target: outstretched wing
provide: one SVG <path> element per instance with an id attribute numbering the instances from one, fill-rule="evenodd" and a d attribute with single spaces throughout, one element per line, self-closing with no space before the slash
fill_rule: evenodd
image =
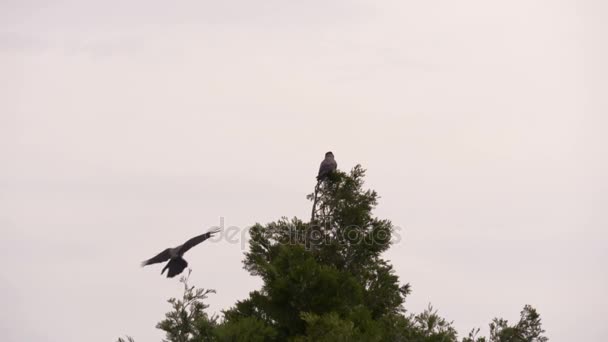
<path id="1" fill-rule="evenodd" d="M 169 247 L 168 249 L 166 249 L 162 252 L 152 258 L 145 261 L 141 264 L 142 267 L 148 265 L 152 264 L 159 263 L 169 260 L 171 258 L 170 249 Z"/>
<path id="2" fill-rule="evenodd" d="M 183 254 L 193 247 L 197 245 L 211 237 L 214 234 L 220 231 L 219 227 L 214 229 L 209 231 L 208 232 L 192 238 L 179 247 L 178 255 L 182 256 Z"/>

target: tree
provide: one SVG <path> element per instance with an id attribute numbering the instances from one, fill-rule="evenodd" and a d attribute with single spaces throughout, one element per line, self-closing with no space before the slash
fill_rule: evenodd
<path id="1" fill-rule="evenodd" d="M 166 313 L 166 318 L 157 324 L 157 328 L 166 332 L 166 337 L 165 342 L 194 342 L 215 341 L 214 330 L 216 325 L 217 317 L 209 317 L 204 310 L 208 307 L 203 301 L 207 298 L 208 294 L 215 293 L 215 290 L 198 289 L 193 286 L 189 286 L 188 280 L 192 270 L 189 270 L 188 275 L 180 277 L 180 281 L 184 286 L 184 292 L 181 299 L 172 298 L 167 301 L 172 305 L 172 311 Z"/>
<path id="2" fill-rule="evenodd" d="M 543 342 L 547 342 L 548 338 L 543 335 L 545 331 L 542 328 L 540 316 L 532 306 L 526 305 L 521 312 L 519 322 L 513 326 L 509 326 L 507 320 L 500 318 L 494 318 L 490 325 L 490 335 L 489 340 L 484 337 L 476 337 L 480 329 L 474 329 L 469 333 L 468 337 L 463 339 L 463 342 Z"/>
<path id="3" fill-rule="evenodd" d="M 389 262 L 381 254 L 389 248 L 394 228 L 390 221 L 374 217 L 372 213 L 378 199 L 376 191 L 363 189 L 365 172 L 361 166 L 357 166 L 348 173 L 337 171 L 317 186 L 309 198 L 314 202 L 312 222 L 283 218 L 265 225 L 257 224 L 250 229 L 251 240 L 244 261 L 244 266 L 251 274 L 262 278 L 263 286 L 224 312 L 223 320 L 206 315 L 204 300 L 213 290 L 198 289 L 188 285 L 188 276 L 179 280 L 185 285 L 182 300 L 169 299 L 172 309 L 156 327 L 166 332 L 166 342 L 238 341 L 290 341 L 295 342 L 318 341 L 349 341 L 458 342 L 457 333 L 450 322 L 439 316 L 438 312 L 430 306 L 420 314 L 407 314 L 403 305 L 410 290 L 409 284 L 402 285 Z M 539 317 L 535 309 L 527 305 L 522 312 L 520 321 L 511 327 L 506 320 L 496 318 L 490 325 L 490 337 L 477 337 L 479 329 L 471 331 L 461 342 L 546 342 Z"/>
<path id="4" fill-rule="evenodd" d="M 549 341 L 547 337 L 543 336 L 544 330 L 542 329 L 540 316 L 535 309 L 528 305 L 527 304 L 521 312 L 519 322 L 513 326 L 509 326 L 507 320 L 496 318 L 490 324 L 490 342 L 544 342 Z"/>
<path id="5" fill-rule="evenodd" d="M 253 318 L 276 333 L 274 340 L 318 340 L 319 336 L 333 336 L 329 331 L 349 336 L 349 340 L 382 340 L 382 325 L 404 312 L 403 304 L 410 285 L 401 285 L 390 264 L 380 256 L 389 247 L 393 228 L 391 222 L 373 217 L 372 212 L 378 197 L 375 191 L 363 189 L 364 169 L 357 165 L 349 174 L 337 171 L 319 186 L 317 197 L 318 212 L 313 222 L 306 223 L 296 218 L 290 220 L 286 218 L 265 225 L 257 224 L 251 228 L 250 248 L 244 260 L 245 267 L 252 275 L 261 277 L 264 282 L 262 289 L 251 293 L 249 298 L 237 303 L 235 307 L 225 312 L 225 324 L 235 324 L 244 318 Z"/>
<path id="6" fill-rule="evenodd" d="M 126 338 L 119 337 L 117 340 L 117 342 L 135 342 L 133 338 L 129 336 L 126 336 Z"/>

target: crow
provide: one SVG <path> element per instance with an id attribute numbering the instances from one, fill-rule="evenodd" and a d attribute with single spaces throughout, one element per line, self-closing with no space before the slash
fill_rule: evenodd
<path id="1" fill-rule="evenodd" d="M 168 269 L 167 277 L 172 278 L 181 273 L 189 265 L 182 257 L 188 250 L 206 240 L 221 230 L 218 227 L 205 233 L 190 239 L 180 246 L 173 248 L 168 248 L 152 258 L 141 263 L 141 267 L 157 263 L 161 263 L 170 260 L 161 271 L 161 276 Z"/>
<path id="2" fill-rule="evenodd" d="M 322 181 L 325 179 L 332 173 L 337 169 L 337 163 L 334 158 L 334 156 L 332 152 L 327 152 L 325 155 L 325 159 L 321 162 L 317 178 L 318 181 Z"/>

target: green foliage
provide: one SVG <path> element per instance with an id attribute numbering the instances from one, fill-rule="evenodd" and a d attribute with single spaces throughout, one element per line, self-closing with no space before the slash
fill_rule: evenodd
<path id="1" fill-rule="evenodd" d="M 264 322 L 254 317 L 243 317 L 239 319 L 227 321 L 219 327 L 216 332 L 218 342 L 219 341 L 234 342 L 257 342 L 272 341 L 276 339 L 277 333 L 275 329 Z"/>
<path id="2" fill-rule="evenodd" d="M 542 329 L 540 316 L 535 309 L 528 305 L 527 304 L 521 312 L 521 313 L 519 322 L 513 326 L 509 326 L 507 320 L 496 318 L 490 324 L 490 342 L 544 342 L 549 341 L 547 337 L 543 336 L 544 330 Z"/>
<path id="3" fill-rule="evenodd" d="M 204 311 L 208 306 L 203 302 L 210 293 L 215 293 L 214 290 L 197 289 L 193 286 L 188 286 L 188 281 L 191 271 L 189 270 L 188 275 L 180 278 L 180 282 L 184 284 L 184 292 L 181 299 L 172 298 L 168 300 L 172 307 L 172 311 L 166 313 L 166 318 L 157 324 L 157 328 L 166 332 L 166 337 L 165 342 L 193 342 L 214 341 L 214 329 L 216 325 L 217 317 L 209 317 Z"/>
<path id="4" fill-rule="evenodd" d="M 135 342 L 133 338 L 129 336 L 126 336 L 126 339 L 124 339 L 120 337 L 118 338 L 117 342 Z"/>
<path id="5" fill-rule="evenodd" d="M 402 285 L 389 262 L 380 255 L 389 248 L 393 229 L 390 221 L 376 218 L 372 214 L 378 199 L 376 192 L 363 188 L 364 169 L 357 165 L 349 174 L 337 171 L 315 189 L 316 193 L 308 196 L 316 205 L 312 222 L 283 218 L 265 225 L 257 224 L 251 228 L 249 249 L 245 256 L 244 266 L 252 275 L 262 277 L 263 286 L 224 312 L 223 321 L 208 316 L 204 311 L 207 307 L 203 301 L 212 290 L 197 289 L 188 285 L 188 277 L 182 278 L 184 293 L 182 299 L 169 299 L 172 309 L 156 327 L 166 332 L 166 342 L 239 341 L 290 341 L 294 342 L 321 341 L 333 341 L 458 342 L 457 334 L 451 323 L 443 318 L 430 306 L 421 314 L 406 314 L 403 305 L 410 290 L 409 284 Z M 537 312 L 531 306 L 525 306 L 518 324 L 510 327 L 505 319 L 495 319 L 490 325 L 490 337 L 477 337 L 479 329 L 473 330 L 461 342 L 546 342 Z"/>
<path id="6" fill-rule="evenodd" d="M 444 342 L 453 341 L 457 341 L 457 333 L 451 325 L 452 323 L 447 321 L 443 318 L 440 317 L 430 304 L 427 309 L 420 314 L 413 316 L 413 341 Z"/>
<path id="7" fill-rule="evenodd" d="M 542 328 L 540 316 L 534 308 L 527 304 L 521 312 L 519 323 L 509 327 L 508 321 L 501 318 L 494 318 L 490 325 L 490 335 L 489 339 L 482 337 L 476 337 L 480 329 L 474 329 L 469 333 L 468 337 L 464 338 L 462 342 L 547 342 L 548 338 L 543 335 L 545 331 Z"/>
<path id="8" fill-rule="evenodd" d="M 476 329 L 472 329 L 467 337 L 463 338 L 462 342 L 487 342 L 487 339 L 484 337 L 477 337 L 477 336 L 479 333 L 480 329 L 478 328 Z"/>
<path id="9" fill-rule="evenodd" d="M 334 341 L 339 342 L 346 342 L 354 340 L 355 330 L 354 323 L 349 320 L 341 319 L 337 313 L 332 312 L 321 316 L 310 313 L 302 313 L 302 319 L 307 323 L 306 336 L 296 338 L 295 341 L 302 341 L 321 342 L 325 341 L 330 342 Z"/>
<path id="10" fill-rule="evenodd" d="M 254 317 L 274 328 L 277 333 L 277 340 L 284 340 L 296 336 L 307 338 L 334 327 L 345 334 L 350 331 L 350 341 L 371 331 L 380 331 L 378 320 L 384 316 L 403 312 L 402 306 L 410 286 L 402 286 L 389 263 L 381 258 L 381 253 L 389 247 L 393 227 L 390 221 L 377 219 L 371 213 L 377 202 L 377 194 L 373 191 L 363 189 L 364 170 L 358 165 L 348 174 L 337 172 L 318 189 L 318 216 L 314 222 L 305 223 L 297 219 L 284 219 L 264 225 L 256 224 L 250 231 L 250 248 L 245 258 L 245 268 L 253 275 L 260 276 L 264 282 L 262 289 L 251 294 L 249 298 L 226 312 L 226 323 L 244 317 Z"/>

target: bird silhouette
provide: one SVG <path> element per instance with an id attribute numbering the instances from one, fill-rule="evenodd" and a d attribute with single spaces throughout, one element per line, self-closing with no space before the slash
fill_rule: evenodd
<path id="1" fill-rule="evenodd" d="M 171 278 L 183 272 L 183 271 L 188 265 L 187 261 L 183 257 L 184 253 L 191 249 L 193 247 L 201 243 L 220 231 L 218 227 L 205 233 L 190 239 L 183 244 L 174 248 L 168 248 L 152 258 L 145 261 L 141 264 L 142 267 L 153 264 L 169 261 L 161 271 L 161 275 L 168 270 L 167 277 Z"/>
<path id="2" fill-rule="evenodd" d="M 337 163 L 334 158 L 334 156 L 332 152 L 327 152 L 325 155 L 325 159 L 321 162 L 317 178 L 318 181 L 322 181 L 325 179 L 332 173 L 337 169 Z"/>

